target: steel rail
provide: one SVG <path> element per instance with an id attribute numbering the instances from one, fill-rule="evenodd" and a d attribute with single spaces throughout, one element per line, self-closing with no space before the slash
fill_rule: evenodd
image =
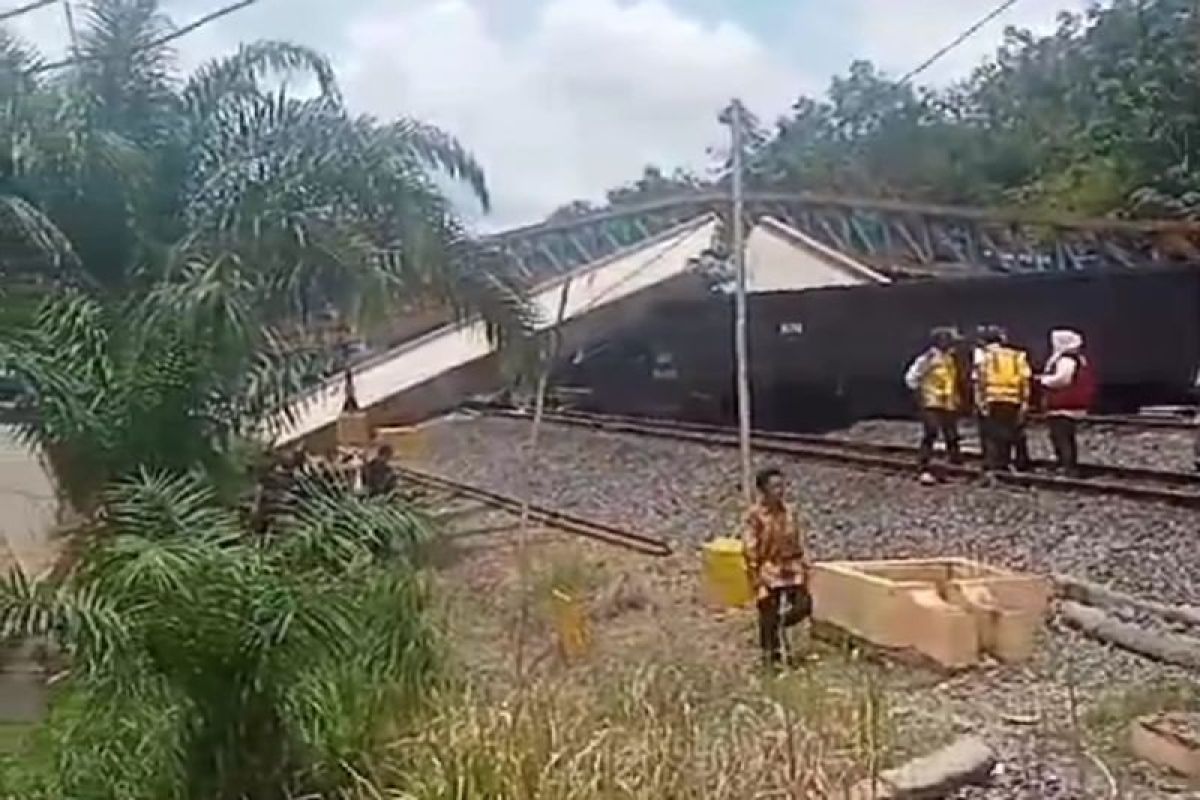
<path id="1" fill-rule="evenodd" d="M 1087 464 L 1080 466 L 1084 476 L 1079 478 L 1032 473 L 1001 473 L 995 476 L 1002 483 L 1050 490 L 1126 497 L 1131 499 L 1162 502 L 1200 508 L 1200 478 L 1186 473 L 1109 465 Z M 913 471 L 917 448 L 905 445 L 854 441 L 807 434 L 755 431 L 751 441 L 758 451 L 909 474 Z M 586 414 L 578 412 L 556 412 L 545 416 L 547 422 L 722 446 L 737 446 L 736 432 L 729 427 L 636 417 Z M 977 466 L 939 464 L 942 475 L 962 478 L 977 478 L 983 474 Z M 528 415 L 512 410 L 485 408 L 484 413 L 527 420 Z M 980 461 L 978 454 L 967 454 L 970 461 Z M 1034 462 L 1038 466 L 1046 466 L 1046 462 Z"/>
<path id="2" fill-rule="evenodd" d="M 1083 419 L 1084 423 L 1090 426 L 1105 426 L 1154 429 L 1179 430 L 1197 430 L 1197 423 L 1183 416 L 1122 414 L 1124 415 L 1100 415 L 1088 416 Z"/>
<path id="3" fill-rule="evenodd" d="M 541 524 L 607 544 L 652 556 L 663 557 L 671 555 L 672 550 L 667 540 L 627 530 L 549 507 L 530 503 L 528 507 L 529 518 Z M 507 512 L 519 515 L 525 507 L 520 499 L 407 466 L 393 465 L 398 475 L 410 483 L 468 498 Z"/>

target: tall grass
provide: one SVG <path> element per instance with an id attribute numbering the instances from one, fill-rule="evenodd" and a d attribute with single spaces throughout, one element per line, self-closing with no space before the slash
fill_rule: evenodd
<path id="1" fill-rule="evenodd" d="M 478 689 L 443 698 L 442 711 L 415 732 L 392 745 L 384 775 L 393 797 L 415 800 L 497 798 L 516 800 L 578 800 L 593 798 L 731 800 L 754 797 L 822 798 L 840 796 L 842 789 L 870 772 L 870 765 L 885 757 L 892 736 L 887 712 L 869 681 L 840 685 L 800 673 L 780 679 L 763 678 L 741 683 L 725 670 L 642 665 L 605 671 L 568 671 L 538 679 L 521 692 L 499 695 Z"/>

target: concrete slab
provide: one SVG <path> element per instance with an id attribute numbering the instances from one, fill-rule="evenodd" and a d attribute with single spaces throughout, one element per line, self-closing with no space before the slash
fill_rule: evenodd
<path id="1" fill-rule="evenodd" d="M 475 320 L 441 328 L 372 358 L 354 368 L 354 381 L 359 407 L 371 414 L 373 425 L 404 424 L 411 415 L 399 413 L 423 388 L 436 396 L 419 398 L 415 403 L 430 413 L 444 412 L 470 394 L 497 388 L 498 362 L 482 321 Z M 586 320 L 615 307 L 623 307 L 691 272 L 694 259 L 712 245 L 719 223 L 714 217 L 704 216 L 657 236 L 636 248 L 551 280 L 534 290 L 532 300 L 541 317 L 541 329 L 552 326 L 562 306 L 563 334 L 568 336 Z M 296 400 L 292 422 L 278 435 L 276 444 L 283 445 L 316 436 L 335 426 L 344 401 L 344 377 L 338 376 Z"/>
<path id="2" fill-rule="evenodd" d="M 1200 714 L 1166 713 L 1138 719 L 1132 725 L 1130 735 L 1130 746 L 1135 755 L 1160 767 L 1190 778 L 1200 778 Z"/>
<path id="3" fill-rule="evenodd" d="M 1005 662 L 1018 662 L 1030 657 L 1052 593 L 1049 582 L 1039 577 L 1007 571 L 965 559 L 946 558 L 942 559 L 819 563 L 813 567 L 811 584 L 816 622 L 832 624 L 874 645 L 888 649 L 916 651 L 949 669 L 973 666 L 987 653 Z"/>
<path id="4" fill-rule="evenodd" d="M 13 428 L 0 425 L 0 574 L 4 574 L 14 565 L 19 565 L 28 576 L 40 574 L 51 567 L 57 555 L 57 548 L 52 536 L 58 517 L 58 503 L 51 478 L 35 453 L 18 442 Z"/>
<path id="5" fill-rule="evenodd" d="M 19 724 L 40 722 L 45 716 L 48 705 L 48 689 L 46 671 L 30 645 L 16 648 L 0 648 L 0 724 Z"/>

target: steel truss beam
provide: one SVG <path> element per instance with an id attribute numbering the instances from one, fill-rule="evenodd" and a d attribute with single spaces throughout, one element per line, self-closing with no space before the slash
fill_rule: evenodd
<path id="1" fill-rule="evenodd" d="M 1007 273 L 1105 268 L 1130 268 L 1200 260 L 1200 222 L 1057 218 L 881 200 L 860 200 L 808 193 L 749 192 L 746 199 L 748 223 L 769 215 L 876 269 L 892 275 L 937 275 L 984 271 Z M 722 192 L 691 194 L 598 213 L 573 220 L 528 226 L 489 237 L 489 243 L 506 252 L 530 278 L 539 278 L 571 269 L 635 246 L 661 232 L 704 213 L 715 212 L 728 221 L 729 197 Z"/>

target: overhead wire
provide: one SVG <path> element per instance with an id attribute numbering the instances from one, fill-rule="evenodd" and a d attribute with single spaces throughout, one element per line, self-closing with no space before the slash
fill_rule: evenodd
<path id="1" fill-rule="evenodd" d="M 985 15 L 960 33 L 952 40 L 903 76 L 896 82 L 896 86 L 903 86 L 932 66 L 968 40 L 991 22 L 1017 4 L 1021 0 L 1005 0 Z M 729 178 L 731 171 L 726 167 L 716 180 L 720 182 Z M 746 167 L 752 168 L 757 165 L 757 158 L 752 154 L 747 160 Z"/>
<path id="2" fill-rule="evenodd" d="M 202 27 L 255 4 L 259 0 L 239 0 L 196 19 L 184 26 L 144 44 L 131 48 L 126 55 L 132 55 L 168 44 L 189 34 Z M 39 73 L 68 67 L 79 63 L 98 60 L 99 56 L 87 56 L 81 55 L 37 66 L 30 70 L 31 73 Z"/>
<path id="3" fill-rule="evenodd" d="M 34 1 L 8 11 L 0 12 L 0 22 L 4 22 L 58 2 L 60 0 L 34 0 Z"/>
<path id="4" fill-rule="evenodd" d="M 898 82 L 899 86 L 906 84 L 964 43 L 985 26 L 1017 4 L 1021 0 L 1005 0 L 984 16 L 963 31 L 951 41 L 907 73 Z"/>

